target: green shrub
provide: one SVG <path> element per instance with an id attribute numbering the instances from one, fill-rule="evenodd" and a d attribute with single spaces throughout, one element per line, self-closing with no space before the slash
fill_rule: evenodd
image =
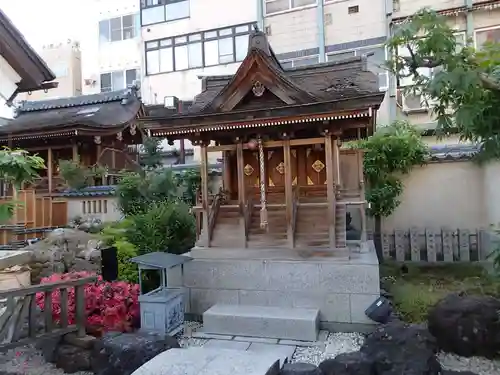
<path id="1" fill-rule="evenodd" d="M 177 254 L 181 254 L 187 251 L 194 246 L 195 236 L 195 221 L 193 216 L 190 212 L 188 204 L 178 201 L 164 201 L 155 203 L 150 205 L 149 209 L 146 213 L 134 215 L 132 218 L 134 224 L 131 231 L 129 241 L 133 243 L 141 254 L 158 251 L 166 251 Z"/>

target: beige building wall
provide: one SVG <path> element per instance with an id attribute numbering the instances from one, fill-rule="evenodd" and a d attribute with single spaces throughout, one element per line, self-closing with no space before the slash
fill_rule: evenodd
<path id="1" fill-rule="evenodd" d="M 269 38 L 270 43 L 273 49 L 277 54 L 306 49 L 314 48 L 318 46 L 317 8 L 302 8 L 278 14 L 272 14 L 266 17 L 264 21 L 264 25 L 265 31 Z"/>
<path id="2" fill-rule="evenodd" d="M 17 100 L 26 100 L 33 101 L 82 95 L 82 69 L 80 45 L 79 42 L 69 40 L 64 43 L 45 45 L 39 53 L 54 73 L 56 76 L 56 80 L 59 84 L 57 88 L 51 89 L 46 92 L 42 90 L 37 91 L 30 94 L 26 93 L 18 96 Z"/>

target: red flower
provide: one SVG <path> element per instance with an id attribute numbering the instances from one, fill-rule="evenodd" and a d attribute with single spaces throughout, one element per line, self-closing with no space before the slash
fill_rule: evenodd
<path id="1" fill-rule="evenodd" d="M 84 286 L 85 302 L 85 311 L 87 318 L 87 324 L 101 331 L 119 331 L 126 332 L 132 330 L 132 324 L 138 317 L 140 313 L 138 299 L 140 286 L 136 284 L 130 284 L 121 281 L 111 282 L 104 282 L 101 276 L 98 276 L 98 280 L 94 283 Z M 89 272 L 75 272 L 63 274 L 54 274 L 41 280 L 41 283 L 47 283 L 84 278 L 94 275 Z M 55 322 L 59 324 L 61 317 L 61 294 L 58 289 L 51 294 L 52 304 L 52 314 Z M 68 320 L 69 324 L 74 324 L 76 312 L 75 299 L 75 291 L 73 287 L 68 290 Z M 45 294 L 44 291 L 36 294 L 37 305 L 43 310 Z"/>

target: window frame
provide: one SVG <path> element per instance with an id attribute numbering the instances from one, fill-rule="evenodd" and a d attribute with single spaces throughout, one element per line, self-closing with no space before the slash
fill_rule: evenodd
<path id="1" fill-rule="evenodd" d="M 195 69 L 200 69 L 208 67 L 238 63 L 242 61 L 247 56 L 239 56 L 243 58 L 238 60 L 237 38 L 241 36 L 249 36 L 255 24 L 256 23 L 245 23 L 226 27 L 201 31 L 193 33 L 178 35 L 166 38 L 145 41 L 144 46 L 146 73 L 147 76 L 170 73 Z M 151 74 L 148 69 L 148 52 L 155 51 L 160 51 L 168 48 L 172 49 L 172 71 L 162 71 L 161 66 L 161 61 L 159 61 L 159 71 Z M 219 40 L 230 38 L 232 42 L 232 60 L 227 62 L 221 62 L 221 53 L 219 45 Z M 187 68 L 177 69 L 176 65 L 176 48 L 187 46 L 188 61 Z M 217 40 L 217 47 L 218 51 L 217 58 L 218 64 L 207 64 L 206 44 Z M 191 66 L 191 61 L 189 57 L 190 45 L 201 44 L 201 64 L 198 66 Z M 237 30 L 245 26 L 246 30 Z M 160 53 L 158 53 L 159 60 L 161 60 Z"/>
<path id="2" fill-rule="evenodd" d="M 354 48 L 338 51 L 332 53 L 332 52 L 326 54 L 326 61 L 329 62 L 328 57 L 334 55 L 338 55 L 340 54 L 354 52 L 354 57 L 358 57 L 362 55 L 362 53 L 360 54 L 358 53 L 367 50 L 371 50 L 383 47 L 384 49 L 384 59 L 387 60 L 388 58 L 388 51 L 387 47 L 382 44 L 374 44 L 376 45 L 365 46 L 358 48 Z M 389 90 L 389 71 L 379 73 L 375 73 L 378 77 L 385 76 L 385 85 L 380 85 L 380 77 L 379 80 L 379 91 L 385 91 Z"/>
<path id="3" fill-rule="evenodd" d="M 477 34 L 481 32 L 486 32 L 488 31 L 500 29 L 500 25 L 495 25 L 497 26 L 491 26 L 479 28 L 474 30 L 474 49 L 478 50 L 477 39 Z"/>
<path id="4" fill-rule="evenodd" d="M 140 19 L 140 26 L 143 27 L 150 26 L 163 23 L 173 22 L 185 19 L 190 18 L 191 14 L 191 0 L 157 0 L 158 4 L 153 5 L 149 5 L 143 6 L 143 0 L 141 0 L 139 9 Z M 181 3 L 183 2 L 187 3 L 188 7 L 188 15 L 179 18 L 171 19 L 167 19 L 167 6 L 172 4 Z M 145 24 L 143 22 L 143 10 L 148 9 L 159 8 L 163 6 L 163 21 L 159 21 L 151 23 Z"/>
<path id="5" fill-rule="evenodd" d="M 300 68 L 306 66 L 312 65 L 319 64 L 319 54 L 312 54 L 314 55 L 303 56 L 295 58 L 290 59 L 280 60 L 280 64 L 287 63 L 292 63 L 292 67 L 290 68 L 284 68 L 285 70 L 287 69 L 291 69 Z M 300 66 L 296 67 L 295 64 L 296 61 L 301 61 L 309 59 L 313 59 L 311 58 L 317 58 L 317 62 L 313 64 L 305 65 Z"/>
<path id="6" fill-rule="evenodd" d="M 318 6 L 318 1 L 324 1 L 322 0 L 314 0 L 313 4 L 304 5 L 295 7 L 293 7 L 293 1 L 295 0 L 288 0 L 288 5 L 289 3 L 288 9 L 275 12 L 268 13 L 266 8 L 266 4 L 275 1 L 280 1 L 278 0 L 258 0 L 263 2 L 263 10 L 264 16 L 272 16 L 282 14 L 289 12 L 311 8 Z M 340 1 L 338 0 L 333 0 L 336 1 Z"/>
<path id="7" fill-rule="evenodd" d="M 127 82 L 127 72 L 131 71 L 135 71 L 135 81 L 139 80 L 141 76 L 140 73 L 140 68 L 130 68 L 128 69 L 121 70 L 105 71 L 100 73 L 99 76 L 99 87 L 100 93 L 112 92 L 114 91 L 123 90 L 128 88 L 132 86 L 132 84 L 128 85 Z M 123 80 L 125 87 L 121 88 L 114 88 L 113 85 L 113 73 L 121 73 L 123 78 Z M 104 75 L 109 75 L 110 77 L 110 81 L 111 85 L 109 91 L 102 91 L 102 76 Z"/>
<path id="8" fill-rule="evenodd" d="M 99 21 L 99 44 L 108 43 L 114 43 L 137 38 L 139 36 L 138 29 L 137 24 L 136 26 L 137 20 L 137 13 L 132 13 L 120 16 L 102 20 Z M 120 24 L 121 38 L 118 40 L 112 40 L 112 35 L 111 20 L 114 19 L 120 19 Z M 131 17 L 133 23 L 131 29 L 133 33 L 133 38 L 124 38 L 124 33 L 123 18 L 125 17 Z M 109 38 L 105 40 L 101 38 L 101 23 L 106 22 L 108 27 L 107 26 Z M 131 28 L 127 26 L 127 31 Z"/>

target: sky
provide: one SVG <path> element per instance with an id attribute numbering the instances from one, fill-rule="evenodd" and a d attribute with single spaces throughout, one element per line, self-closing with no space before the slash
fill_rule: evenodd
<path id="1" fill-rule="evenodd" d="M 85 22 L 88 18 L 84 16 L 92 4 L 92 0 L 0 0 L 0 7 L 7 15 L 35 49 L 40 49 L 44 44 L 48 44 L 66 41 L 68 39 L 81 40 L 85 29 Z"/>

